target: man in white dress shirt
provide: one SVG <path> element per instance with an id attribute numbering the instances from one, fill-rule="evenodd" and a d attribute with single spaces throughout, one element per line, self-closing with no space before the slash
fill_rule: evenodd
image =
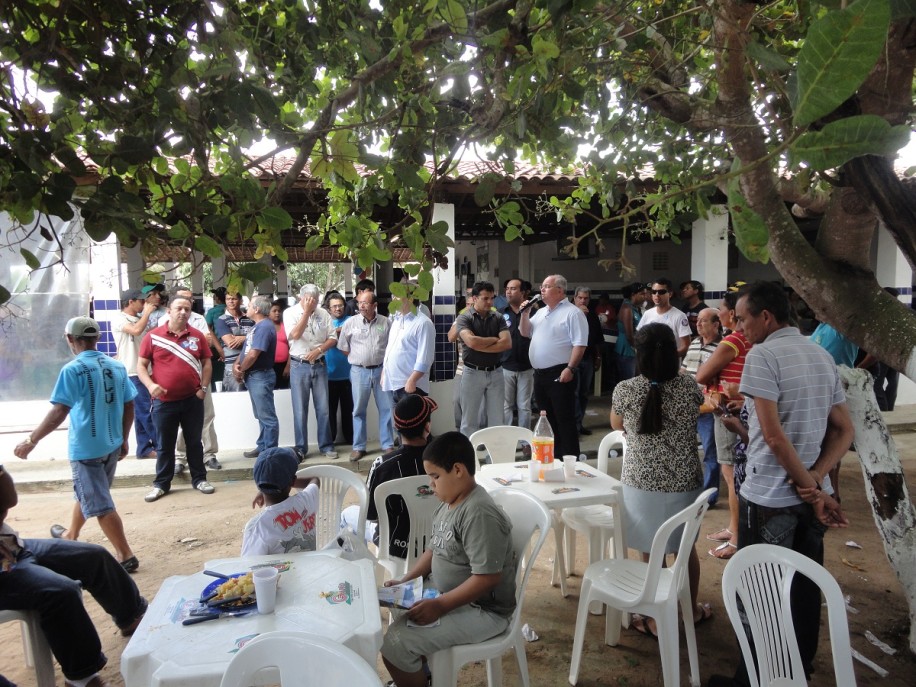
<path id="1" fill-rule="evenodd" d="M 425 396 L 429 394 L 429 372 L 434 360 L 435 348 L 435 328 L 431 320 L 418 307 L 418 302 L 403 298 L 400 311 L 390 317 L 390 332 L 383 365 L 382 388 L 393 393 L 393 404 L 408 394 L 415 393 Z"/>

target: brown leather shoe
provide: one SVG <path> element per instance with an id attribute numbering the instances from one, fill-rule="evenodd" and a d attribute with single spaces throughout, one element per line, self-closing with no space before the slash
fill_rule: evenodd
<path id="1" fill-rule="evenodd" d="M 353 450 L 350 454 L 350 462 L 356 462 L 366 455 L 366 451 L 360 450 Z"/>

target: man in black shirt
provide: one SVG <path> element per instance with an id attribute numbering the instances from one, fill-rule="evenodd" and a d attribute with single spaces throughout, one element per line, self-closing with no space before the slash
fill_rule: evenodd
<path id="1" fill-rule="evenodd" d="M 518 330 L 518 323 L 521 316 L 520 305 L 527 298 L 531 285 L 517 278 L 513 278 L 506 281 L 504 286 L 505 294 L 508 304 L 502 311 L 504 319 L 510 333 L 511 347 L 503 353 L 502 362 L 504 385 L 504 421 L 506 425 L 515 425 L 531 429 L 531 404 L 534 380 L 534 373 L 528 355 L 531 339 L 521 336 Z"/>

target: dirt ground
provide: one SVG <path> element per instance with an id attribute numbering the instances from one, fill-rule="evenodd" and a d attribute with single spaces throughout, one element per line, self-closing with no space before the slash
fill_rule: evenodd
<path id="1" fill-rule="evenodd" d="M 844 462 L 842 473 L 844 504 L 852 526 L 826 535 L 827 566 L 848 596 L 852 647 L 890 672 L 885 679 L 857 661 L 854 668 L 859 686 L 916 685 L 916 661 L 907 648 L 907 607 L 900 586 L 887 561 L 864 497 L 861 472 L 856 458 L 850 454 Z M 147 487 L 118 489 L 114 495 L 130 541 L 142 564 L 134 577 L 143 594 L 152 599 L 166 577 L 200 571 L 205 560 L 238 554 L 243 526 L 251 513 L 250 503 L 254 492 L 251 482 L 218 483 L 215 495 L 204 496 L 177 482 L 170 496 L 150 505 L 142 500 Z M 548 583 L 554 550 L 550 536 L 535 567 L 524 608 L 524 618 L 541 638 L 526 646 L 532 685 L 566 685 L 580 580 L 577 574 L 569 580 L 570 596 L 565 599 Z M 616 648 L 603 645 L 604 618 L 591 616 L 578 685 L 662 685 L 657 642 L 627 629 Z M 715 618 L 697 628 L 701 681 L 714 672 L 731 672 L 736 663 L 737 645 L 722 604 L 720 580 L 724 562 L 706 556 L 711 544 L 704 536 L 725 526 L 728 513 L 721 506 L 708 512 L 698 544 L 702 560 L 701 600 L 711 603 Z M 71 505 L 70 495 L 63 491 L 54 493 L 25 493 L 7 520 L 26 537 L 46 537 L 51 523 L 66 523 Z M 34 674 L 25 667 L 17 624 L 0 625 L 0 672 L 21 687 L 34 684 Z M 127 641 L 87 594 L 87 604 L 98 628 L 109 663 L 102 675 L 114 685 L 123 685 L 119 671 L 120 655 Z M 825 628 L 813 685 L 834 685 Z M 481 664 L 464 668 L 458 681 L 463 685 L 485 685 L 485 672 Z M 890 657 L 865 639 L 866 629 L 898 651 Z M 84 530 L 84 540 L 106 544 L 97 525 L 91 521 Z M 506 685 L 519 683 L 513 658 L 504 657 Z M 916 481 L 916 461 L 906 462 L 911 495 Z M 580 540 L 576 573 L 584 569 L 585 544 Z M 681 684 L 687 684 L 686 652 L 682 652 Z M 846 546 L 850 541 L 858 543 L 862 549 Z M 379 662 L 380 674 L 388 679 Z M 58 685 L 64 681 L 58 670 Z"/>

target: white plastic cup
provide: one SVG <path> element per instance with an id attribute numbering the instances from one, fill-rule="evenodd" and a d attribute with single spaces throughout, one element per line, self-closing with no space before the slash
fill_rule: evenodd
<path id="1" fill-rule="evenodd" d="M 563 461 L 564 477 L 567 479 L 572 479 L 575 475 L 577 457 L 574 455 L 563 455 Z"/>
<path id="2" fill-rule="evenodd" d="M 279 573 L 277 569 L 273 567 L 258 568 L 252 573 L 255 590 L 258 612 L 261 614 L 269 614 L 273 613 L 275 609 L 277 589 L 279 580 Z"/>
<path id="3" fill-rule="evenodd" d="M 222 392 L 223 388 L 223 382 L 221 381 L 216 381 L 215 384 L 215 388 L 217 393 Z"/>
<path id="4" fill-rule="evenodd" d="M 539 481 L 539 476 L 542 465 L 539 461 L 533 459 L 528 462 L 529 474 L 529 481 L 533 483 Z"/>

